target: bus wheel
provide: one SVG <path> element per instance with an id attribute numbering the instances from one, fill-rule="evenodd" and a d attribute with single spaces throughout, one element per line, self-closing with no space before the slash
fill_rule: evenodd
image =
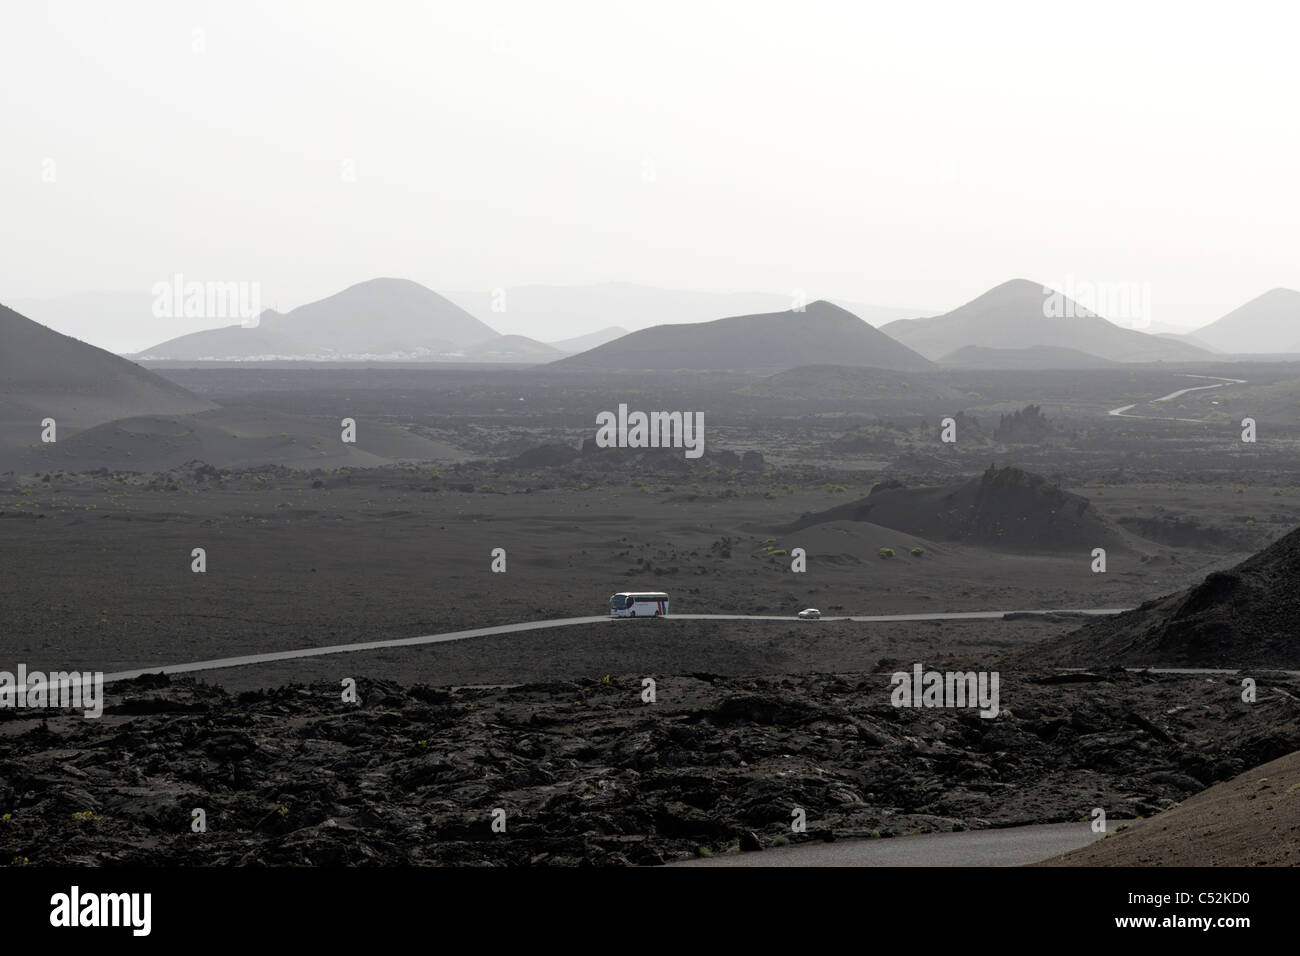
<path id="1" fill-rule="evenodd" d="M 634 610 L 630 612 L 629 616 L 633 618 L 637 616 L 635 611 Z"/>

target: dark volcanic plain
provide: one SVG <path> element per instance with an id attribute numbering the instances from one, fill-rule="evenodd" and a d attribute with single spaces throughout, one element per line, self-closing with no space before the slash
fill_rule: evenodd
<path id="1" fill-rule="evenodd" d="M 104 719 L 0 710 L 0 862 L 519 863 L 653 863 L 705 849 L 1085 819 L 1099 805 L 1114 819 L 1148 816 L 1260 763 L 1299 749 L 1294 680 L 1275 659 L 1216 653 L 1212 667 L 1247 667 L 1260 686 L 1257 704 L 1241 701 L 1241 675 L 1130 673 L 1070 617 L 896 624 L 793 620 L 804 606 L 832 615 L 1129 607 L 1195 588 L 1282 538 L 1299 524 L 1294 472 L 1300 380 L 1286 364 L 1192 369 L 1250 381 L 1149 406 L 1148 401 L 1192 384 L 1182 369 L 1159 367 L 1046 372 L 801 370 L 777 374 L 593 374 L 452 369 L 155 369 L 243 421 L 274 416 L 287 459 L 262 465 L 167 456 L 204 447 L 201 427 L 180 444 L 152 443 L 145 429 L 115 447 L 111 432 L 57 450 L 25 449 L 0 480 L 0 583 L 5 668 L 113 670 L 603 613 L 614 590 L 666 589 L 674 612 L 791 615 L 790 621 L 620 621 L 203 673 L 201 681 L 146 680 L 108 686 Z M 918 662 L 935 669 L 1001 669 L 1003 715 L 995 721 L 953 710 L 895 710 L 887 675 Z M 706 456 L 584 448 L 598 412 L 618 406 L 705 412 Z M 313 469 L 301 446 L 324 442 L 343 416 L 444 451 L 441 460 Z M 1132 414 L 1205 419 L 1189 423 L 1110 417 L 1108 410 L 1133 403 Z M 1124 664 L 1212 666 L 1191 653 Z M 1258 417 L 1261 441 L 1243 445 L 1237 421 Z M 938 441 L 939 418 L 958 417 L 958 443 Z M 339 681 L 356 678 L 362 702 L 343 704 Z M 789 832 L 793 806 L 808 810 L 808 834 Z M 791 548 L 807 549 L 807 573 L 791 573 Z M 207 810 L 208 833 L 190 833 L 192 809 Z M 1092 547 L 1107 547 L 1107 572 L 1092 573 Z M 192 548 L 206 549 L 207 573 L 190 571 Z M 490 812 L 507 810 L 507 834 L 492 833 Z M 506 549 L 507 573 L 491 573 L 492 549 Z M 641 702 L 644 677 L 657 681 L 657 703 Z M 1060 529 L 1049 542 L 1025 527 Z"/>

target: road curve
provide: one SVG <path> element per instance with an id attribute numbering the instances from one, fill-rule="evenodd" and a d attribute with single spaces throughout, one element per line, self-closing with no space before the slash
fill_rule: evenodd
<path id="1" fill-rule="evenodd" d="M 1230 384 L 1246 384 L 1248 380 L 1240 380 L 1214 376 L 1188 374 L 1184 377 L 1209 380 L 1213 380 L 1215 384 L 1191 387 L 1178 390 L 1161 397 L 1152 400 L 1147 404 L 1152 404 L 1171 401 L 1191 392 L 1220 388 Z M 1206 424 L 1205 420 L 1160 416 L 1147 416 L 1128 414 L 1129 410 L 1136 407 L 1137 402 L 1108 411 L 1110 416 L 1153 421 L 1174 421 Z"/>
<path id="2" fill-rule="evenodd" d="M 815 867 L 833 866 L 840 867 L 997 867 L 1025 865 L 1058 856 L 1091 843 L 1101 835 L 1092 833 L 1090 823 L 1065 823 L 918 835 L 881 839 L 862 839 L 829 843 L 812 843 L 745 853 L 734 853 L 674 862 L 668 866 Z"/>
<path id="3" fill-rule="evenodd" d="M 560 627 L 615 621 L 608 614 L 507 624 L 431 635 L 286 650 L 176 664 L 164 664 L 105 674 L 104 683 L 134 679 L 149 674 L 177 674 L 255 665 L 341 653 L 416 646 Z M 1114 615 L 1127 609 L 1109 608 L 1105 609 L 957 612 L 835 617 L 821 619 L 826 621 L 845 620 L 862 623 L 882 623 L 1003 619 L 1007 615 L 1063 613 L 1090 615 Z M 705 620 L 762 620 L 792 623 L 798 620 L 795 616 L 708 614 L 671 614 L 668 619 Z M 803 622 L 810 626 L 818 626 L 812 622 Z"/>

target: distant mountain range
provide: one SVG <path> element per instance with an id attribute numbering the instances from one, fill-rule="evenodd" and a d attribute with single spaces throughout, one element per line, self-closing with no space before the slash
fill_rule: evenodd
<path id="1" fill-rule="evenodd" d="M 790 309 L 795 304 L 793 295 L 765 293 L 717 293 L 661 288 L 625 282 L 611 282 L 576 286 L 520 285 L 492 292 L 444 292 L 445 297 L 486 322 L 495 323 L 496 315 L 513 330 L 551 341 L 552 336 L 577 336 L 587 330 L 615 325 L 633 331 L 664 324 L 705 322 L 722 317 L 769 313 Z M 917 315 L 920 309 L 887 307 L 835 299 L 831 301 L 874 326 Z"/>
<path id="2" fill-rule="evenodd" d="M 336 294 L 283 313 L 268 308 L 253 328 L 237 325 L 191 332 L 127 356 L 142 361 L 423 361 L 538 365 L 600 347 L 636 331 L 673 325 L 704 325 L 723 316 L 773 315 L 790 309 L 791 297 L 760 293 L 725 294 L 663 289 L 627 283 L 566 286 L 525 285 L 487 293 L 438 293 L 408 279 L 380 278 L 356 284 Z M 1066 314 L 1053 318 L 1044 307 L 1052 290 L 1019 278 L 1002 284 L 949 313 L 916 319 L 915 311 L 828 300 L 924 357 L 945 365 L 985 368 L 1081 368 L 1108 362 L 1202 362 L 1217 354 L 1300 353 L 1300 291 L 1275 288 L 1192 334 L 1125 329 L 1061 296 Z M 147 318 L 148 300 L 124 292 L 28 301 L 26 315 L 92 340 L 117 327 L 163 328 L 178 320 Z M 548 337 L 564 330 L 600 329 L 549 342 L 520 334 L 501 335 L 489 324 L 497 314 L 513 329 L 545 329 Z M 843 363 L 836 355 L 821 354 L 802 364 Z"/>
<path id="3" fill-rule="evenodd" d="M 550 369 L 653 370 L 695 369 L 712 370 L 775 370 L 832 362 L 838 365 L 914 371 L 931 367 L 932 363 L 846 310 L 820 299 L 800 311 L 791 310 L 723 318 L 707 322 L 663 325 L 636 331 L 606 344 L 550 364 Z"/>
<path id="4" fill-rule="evenodd" d="M 999 285 L 966 304 L 943 315 L 891 322 L 881 330 L 928 358 L 936 361 L 970 347 L 1001 350 L 1037 348 L 1066 349 L 1114 362 L 1190 362 L 1211 360 L 1211 354 L 1184 342 L 1119 327 L 1063 296 L 1055 305 L 1059 308 L 1048 308 L 1048 299 L 1052 292 L 1039 283 L 1017 278 Z"/>
<path id="5" fill-rule="evenodd" d="M 264 311 L 255 327 L 237 325 L 194 332 L 157 344 L 129 357 L 144 361 L 417 361 L 536 364 L 595 348 L 626 334 L 629 327 L 710 320 L 748 308 L 768 310 L 791 305 L 792 297 L 766 294 L 716 294 L 660 289 L 621 282 L 587 286 L 522 286 L 489 293 L 438 293 L 410 280 L 383 278 L 360 283 L 335 295 L 282 314 L 274 310 Z M 600 328 L 550 343 L 521 334 L 501 335 L 484 320 L 499 316 L 513 328 L 528 327 L 554 335 L 558 330 Z M 912 311 L 861 306 L 872 319 L 885 322 Z"/>

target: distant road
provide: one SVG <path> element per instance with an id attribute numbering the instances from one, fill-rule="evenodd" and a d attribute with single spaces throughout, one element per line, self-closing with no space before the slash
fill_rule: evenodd
<path id="1" fill-rule="evenodd" d="M 442 643 L 520 632 L 603 622 L 625 626 L 654 626 L 651 619 L 637 622 L 626 619 L 613 619 L 606 614 L 518 623 L 414 637 L 305 648 L 175 664 L 163 664 L 103 675 L 105 683 L 128 680 L 149 674 L 175 674 L 249 666 L 334 654 Z M 1001 619 L 1010 614 L 1053 614 L 1112 615 L 1128 609 L 1104 609 L 956 612 L 867 616 L 827 617 L 823 621 L 845 620 L 864 623 L 979 620 Z M 796 622 L 809 627 L 816 627 L 818 622 L 800 622 L 792 615 L 669 614 L 668 620 L 758 620 Z"/>
<path id="2" fill-rule="evenodd" d="M 725 854 L 676 862 L 668 866 L 813 867 L 1000 867 L 1025 865 L 1058 856 L 1089 844 L 1102 835 L 1093 833 L 1089 823 L 1065 823 L 918 835 L 892 838 L 810 843 L 755 852 Z"/>
<path id="3" fill-rule="evenodd" d="M 1211 376 L 1188 374 L 1183 377 L 1207 380 L 1213 380 L 1215 384 L 1191 387 L 1175 391 L 1159 398 L 1152 400 L 1150 404 L 1161 403 L 1171 401 L 1191 392 L 1202 390 L 1216 389 L 1231 384 L 1246 384 L 1248 380 L 1240 380 Z M 1109 416 L 1158 421 L 1175 421 L 1205 424 L 1205 420 L 1172 417 L 1135 415 L 1127 413 L 1138 404 L 1134 403 L 1108 411 Z"/>

